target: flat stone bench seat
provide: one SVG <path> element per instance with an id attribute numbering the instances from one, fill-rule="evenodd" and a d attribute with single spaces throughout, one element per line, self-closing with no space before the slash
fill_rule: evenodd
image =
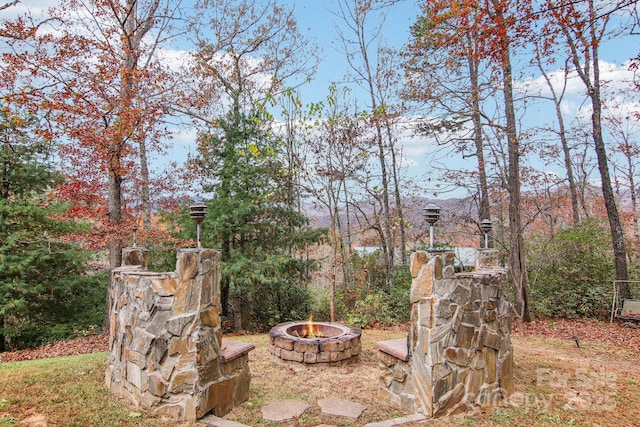
<path id="1" fill-rule="evenodd" d="M 398 339 L 377 342 L 374 347 L 378 350 L 394 357 L 405 362 L 408 362 L 410 358 L 408 353 L 407 338 L 402 338 Z"/>
<path id="2" fill-rule="evenodd" d="M 233 360 L 255 349 L 255 345 L 253 344 L 235 341 L 224 340 L 221 350 L 221 355 L 224 359 L 224 362 L 228 362 Z"/>

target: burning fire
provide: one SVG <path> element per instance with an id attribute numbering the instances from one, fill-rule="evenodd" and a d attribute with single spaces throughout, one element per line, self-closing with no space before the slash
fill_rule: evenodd
<path id="1" fill-rule="evenodd" d="M 323 338 L 324 336 L 320 328 L 316 327 L 313 322 L 313 315 L 310 313 L 307 323 L 301 330 L 301 337 L 306 338 Z"/>

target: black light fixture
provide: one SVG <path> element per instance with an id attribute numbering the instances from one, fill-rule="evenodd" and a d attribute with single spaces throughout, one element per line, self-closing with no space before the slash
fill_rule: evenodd
<path id="1" fill-rule="evenodd" d="M 190 212 L 190 217 L 196 222 L 197 226 L 197 244 L 198 248 L 201 247 L 201 224 L 206 216 L 207 210 L 207 206 L 202 202 L 196 202 L 189 206 Z"/>
<path id="2" fill-rule="evenodd" d="M 424 217 L 426 221 L 430 227 L 430 245 L 429 250 L 433 250 L 434 246 L 434 226 L 436 222 L 437 222 L 441 215 L 440 211 L 440 207 L 432 203 L 428 205 L 428 206 L 424 208 Z"/>
<path id="3" fill-rule="evenodd" d="M 483 219 L 480 224 L 480 227 L 484 234 L 484 242 L 485 240 L 484 248 L 488 248 L 489 246 L 489 237 L 488 239 L 489 234 L 492 229 L 492 224 L 491 220 L 487 219 Z"/>

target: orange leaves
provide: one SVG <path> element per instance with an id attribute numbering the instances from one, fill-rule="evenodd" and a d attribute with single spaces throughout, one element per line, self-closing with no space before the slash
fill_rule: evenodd
<path id="1" fill-rule="evenodd" d="M 454 53 L 458 50 L 458 55 L 465 56 L 470 53 L 476 60 L 487 59 L 502 63 L 505 59 L 506 50 L 513 40 L 519 37 L 523 37 L 529 33 L 528 22 L 525 13 L 531 7 L 527 1 L 511 0 L 497 0 L 480 2 L 468 0 L 443 1 L 439 0 L 427 0 L 423 11 L 434 27 L 429 29 L 431 33 L 431 40 Z M 473 40 L 474 44 L 470 44 L 469 40 Z M 433 37 L 434 32 L 437 36 Z"/>
<path id="2" fill-rule="evenodd" d="M 0 97 L 47 120 L 39 133 L 60 143 L 60 154 L 68 179 L 64 187 L 57 190 L 61 198 L 74 201 L 70 215 L 94 219 L 100 236 L 115 235 L 117 231 L 99 225 L 114 211 L 113 218 L 119 218 L 124 205 L 118 193 L 107 204 L 107 188 L 121 186 L 126 198 L 140 169 L 136 156 L 142 142 L 154 148 L 167 131 L 162 122 L 169 110 L 168 103 L 174 99 L 171 93 L 175 79 L 169 69 L 155 55 L 154 37 L 147 42 L 145 36 L 158 23 L 155 12 L 161 3 L 111 0 L 69 0 L 48 11 L 50 16 L 39 23 L 31 24 L 33 18 L 27 16 L 2 23 L 0 35 L 10 47 L 3 52 Z"/>

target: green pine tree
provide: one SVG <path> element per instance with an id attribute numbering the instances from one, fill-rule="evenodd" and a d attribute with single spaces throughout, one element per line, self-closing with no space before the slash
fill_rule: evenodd
<path id="1" fill-rule="evenodd" d="M 63 236 L 79 230 L 78 224 L 60 219 L 65 207 L 50 196 L 50 191 L 61 178 L 52 165 L 50 145 L 32 135 L 30 131 L 35 124 L 33 119 L 14 114 L 5 108 L 0 111 L 0 215 L 0 352 L 8 348 L 21 348 L 40 344 L 47 341 L 69 337 L 78 331 L 100 323 L 106 294 L 104 284 L 107 279 L 104 275 L 86 275 L 86 264 L 89 259 L 89 254 L 76 245 L 64 241 Z"/>
<path id="2" fill-rule="evenodd" d="M 192 161 L 208 179 L 203 189 L 214 196 L 207 202 L 208 214 L 203 225 L 203 244 L 220 249 L 222 256 L 223 311 L 233 318 L 234 328 L 267 329 L 275 323 L 307 316 L 310 298 L 307 288 L 312 263 L 303 256 L 304 249 L 320 240 L 324 230 L 310 229 L 306 217 L 292 208 L 293 204 L 288 198 L 285 168 L 281 159 L 283 143 L 267 129 L 265 116 L 260 112 L 245 114 L 235 111 L 219 121 L 220 133 L 201 136 L 198 157 Z"/>

